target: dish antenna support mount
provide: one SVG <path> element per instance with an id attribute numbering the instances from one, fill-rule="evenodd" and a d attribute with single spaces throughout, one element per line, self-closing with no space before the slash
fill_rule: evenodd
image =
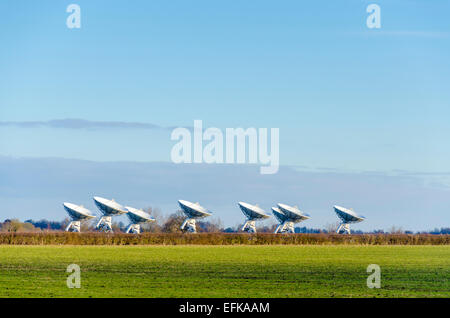
<path id="1" fill-rule="evenodd" d="M 278 225 L 274 233 L 276 234 L 279 233 L 295 233 L 294 224 L 294 222 L 290 221 L 286 221 Z"/>
<path id="2" fill-rule="evenodd" d="M 180 228 L 181 230 L 185 230 L 188 232 L 193 233 L 197 233 L 196 228 L 196 221 L 195 219 L 187 218 L 182 224 Z"/>
<path id="3" fill-rule="evenodd" d="M 242 230 L 243 231 L 250 233 L 256 233 L 256 221 L 254 220 L 247 220 L 245 224 L 243 225 Z"/>
<path id="4" fill-rule="evenodd" d="M 351 234 L 350 225 L 351 224 L 342 222 L 337 229 L 336 233 L 339 234 Z"/>
<path id="5" fill-rule="evenodd" d="M 66 232 L 81 232 L 81 221 L 71 221 L 65 229 Z"/>
<path id="6" fill-rule="evenodd" d="M 113 232 L 112 225 L 112 217 L 110 216 L 102 216 L 96 226 L 97 229 L 104 232 L 108 233 L 112 233 Z"/>
<path id="7" fill-rule="evenodd" d="M 134 224 L 132 223 L 127 227 L 126 232 L 126 233 L 139 234 L 140 234 L 141 230 L 140 228 L 140 224 Z"/>

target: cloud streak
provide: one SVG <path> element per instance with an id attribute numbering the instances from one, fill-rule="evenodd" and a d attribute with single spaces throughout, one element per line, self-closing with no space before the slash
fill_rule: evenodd
<path id="1" fill-rule="evenodd" d="M 0 127 L 8 127 L 31 128 L 42 128 L 40 127 L 58 129 L 84 129 L 88 130 L 111 129 L 133 129 L 156 130 L 171 130 L 175 128 L 174 126 L 170 127 L 166 127 L 158 125 L 152 123 L 134 122 L 112 121 L 94 121 L 82 119 L 76 119 L 68 118 L 66 119 L 57 119 L 45 121 L 0 121 Z"/>

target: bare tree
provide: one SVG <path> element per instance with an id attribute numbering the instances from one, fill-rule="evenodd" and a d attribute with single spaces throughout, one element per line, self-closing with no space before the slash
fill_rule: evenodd
<path id="1" fill-rule="evenodd" d="M 141 231 L 144 232 L 157 233 L 161 233 L 162 231 L 163 226 L 166 220 L 166 219 L 159 208 L 155 208 L 149 207 L 145 209 L 144 210 L 144 211 L 150 214 L 155 220 L 154 222 L 150 222 L 142 224 L 141 227 Z"/>
<path id="2" fill-rule="evenodd" d="M 164 224 L 162 228 L 162 232 L 167 233 L 181 233 L 182 231 L 180 228 L 185 218 L 185 216 L 183 212 L 179 210 L 178 211 L 170 215 L 167 220 Z"/>

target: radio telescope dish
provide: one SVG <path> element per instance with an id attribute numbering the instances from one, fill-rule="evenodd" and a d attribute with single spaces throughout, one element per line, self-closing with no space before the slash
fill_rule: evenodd
<path id="1" fill-rule="evenodd" d="M 196 233 L 196 220 L 207 217 L 212 215 L 212 213 L 203 207 L 198 203 L 193 203 L 188 201 L 182 200 L 178 200 L 179 205 L 187 217 L 184 221 L 180 228 L 184 231 L 185 227 L 188 232 Z"/>
<path id="2" fill-rule="evenodd" d="M 278 208 L 274 207 L 272 209 L 273 213 L 280 223 L 276 229 L 274 233 L 295 233 L 294 224 L 309 219 L 310 217 L 309 215 L 300 211 L 297 207 L 293 207 L 288 205 L 279 203 Z"/>
<path id="3" fill-rule="evenodd" d="M 152 217 L 147 213 L 142 210 L 136 209 L 128 206 L 124 208 L 126 208 L 128 212 L 127 215 L 130 221 L 131 222 L 127 228 L 126 233 L 140 234 L 140 225 L 144 223 L 155 222 L 155 218 Z"/>
<path id="4" fill-rule="evenodd" d="M 257 220 L 261 220 L 269 218 L 270 216 L 266 214 L 264 210 L 262 210 L 259 206 L 255 205 L 253 205 L 243 202 L 238 202 L 238 204 L 240 208 L 243 213 L 247 218 L 247 219 L 243 227 L 242 226 L 242 231 L 246 231 L 250 233 L 256 233 L 256 222 Z"/>
<path id="5" fill-rule="evenodd" d="M 98 223 L 97 224 L 96 228 L 102 230 L 106 232 L 112 232 L 112 216 L 116 216 L 124 214 L 128 212 L 126 208 L 121 205 L 113 200 L 109 200 L 104 198 L 98 197 L 94 197 L 93 199 L 95 203 L 98 208 L 103 214 Z"/>
<path id="6" fill-rule="evenodd" d="M 272 207 L 272 212 L 277 220 L 281 223 L 285 222 L 288 218 L 286 216 L 280 209 L 276 207 Z"/>
<path id="7" fill-rule="evenodd" d="M 284 213 L 278 208 L 276 207 L 272 207 L 272 212 L 277 220 L 279 221 L 279 224 L 276 229 L 274 233 L 282 232 L 282 229 L 284 229 L 284 225 L 285 223 L 288 219 Z"/>
<path id="8" fill-rule="evenodd" d="M 352 210 L 338 206 L 334 206 L 334 210 L 337 215 L 341 220 L 341 224 L 339 226 L 337 230 L 337 233 L 345 233 L 349 234 L 351 233 L 350 228 L 350 224 L 353 223 L 357 223 L 361 222 L 366 219 L 365 218 L 365 217 L 357 214 Z"/>
<path id="9" fill-rule="evenodd" d="M 81 221 L 91 219 L 95 217 L 90 211 L 82 206 L 66 202 L 62 204 L 64 208 L 67 212 L 71 218 L 72 220 L 68 225 L 65 230 L 65 231 L 76 232 L 80 232 L 81 230 Z"/>
<path id="10" fill-rule="evenodd" d="M 300 211 L 298 207 L 294 207 L 284 204 L 279 203 L 277 204 L 280 210 L 290 219 L 294 221 L 301 221 L 305 220 L 310 219 L 309 215 Z"/>

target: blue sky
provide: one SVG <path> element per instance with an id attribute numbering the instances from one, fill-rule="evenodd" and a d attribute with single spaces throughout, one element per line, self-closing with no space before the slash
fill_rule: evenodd
<path id="1" fill-rule="evenodd" d="M 351 173 L 369 172 L 392 176 L 407 173 L 427 186 L 431 184 L 440 191 L 448 191 L 450 117 L 450 30 L 448 1 L 312 1 L 308 3 L 296 1 L 132 1 L 22 1 L 7 0 L 0 3 L 0 152 L 1 156 L 16 158 L 62 158 L 109 162 L 170 162 L 170 126 L 193 126 L 194 119 L 202 119 L 205 127 L 280 127 L 280 163 L 303 171 Z M 381 6 L 382 27 L 378 30 L 366 28 L 366 6 L 375 2 Z M 81 6 L 81 29 L 67 29 L 65 9 L 72 2 Z M 61 119 L 81 119 L 93 122 L 90 127 L 53 126 L 47 122 Z M 100 123 L 105 122 L 153 124 L 154 128 L 130 125 L 109 127 Z M 437 211 L 427 211 L 442 217 L 443 226 L 449 224 L 448 207 Z M 290 200 L 301 205 L 299 194 L 292 193 Z M 329 200 L 318 195 L 317 200 Z M 358 208 L 367 209 L 362 202 Z M 11 198 L 3 196 L 4 203 Z"/>

